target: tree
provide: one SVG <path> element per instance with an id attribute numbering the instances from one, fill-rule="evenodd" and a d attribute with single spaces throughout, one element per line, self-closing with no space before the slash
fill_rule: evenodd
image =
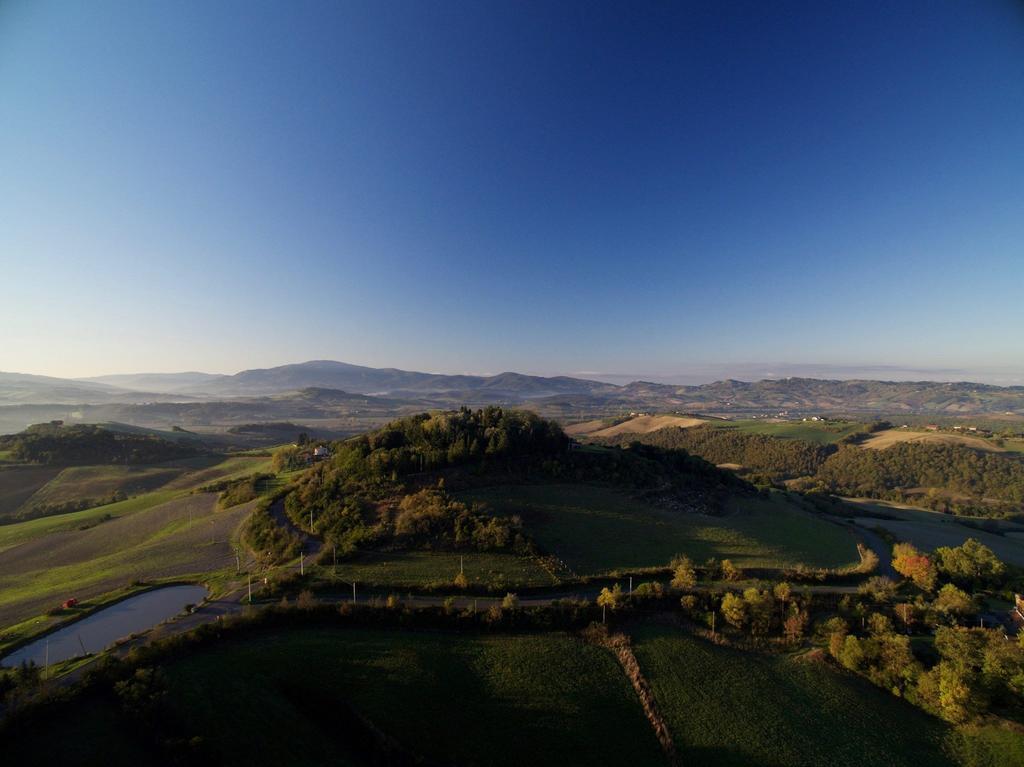
<path id="1" fill-rule="evenodd" d="M 910 633 L 912 627 L 916 620 L 916 606 L 908 602 L 904 602 L 895 605 L 894 610 L 899 619 L 902 623 L 907 633 Z"/>
<path id="2" fill-rule="evenodd" d="M 748 615 L 747 610 L 747 605 L 743 597 L 730 592 L 725 594 L 721 603 L 721 611 L 723 616 L 728 623 L 738 629 L 742 629 L 746 623 Z"/>
<path id="3" fill-rule="evenodd" d="M 678 589 L 690 589 L 696 584 L 697 578 L 695 569 L 690 559 L 686 556 L 682 556 L 676 560 L 673 578 L 671 582 L 672 587 Z"/>
<path id="4" fill-rule="evenodd" d="M 1009 701 L 1024 694 L 1024 652 L 1017 642 L 1006 641 L 999 630 L 985 632 L 989 638 L 983 652 L 983 659 L 981 668 L 986 685 L 995 695 Z"/>
<path id="5" fill-rule="evenodd" d="M 933 607 L 942 614 L 958 619 L 975 611 L 973 601 L 967 593 L 952 584 L 945 584 L 939 591 L 937 596 L 933 603 Z"/>
<path id="6" fill-rule="evenodd" d="M 466 589 L 468 586 L 468 580 L 464 572 L 460 571 L 454 578 L 453 582 L 456 587 L 460 589 Z"/>
<path id="7" fill-rule="evenodd" d="M 874 637 L 878 652 L 871 678 L 878 685 L 901 695 L 917 678 L 921 672 L 921 664 L 914 658 L 909 637 L 891 634 L 879 634 Z"/>
<path id="8" fill-rule="evenodd" d="M 728 581 L 738 581 L 742 579 L 743 575 L 743 571 L 737 567 L 728 558 L 721 561 L 721 573 L 723 578 Z"/>
<path id="9" fill-rule="evenodd" d="M 825 641 L 828 645 L 830 654 L 838 660 L 841 654 L 843 644 L 848 633 L 848 627 L 846 623 L 841 617 L 834 616 L 818 624 L 815 631 L 816 638 L 820 641 Z"/>
<path id="10" fill-rule="evenodd" d="M 612 589 L 606 587 L 602 589 L 597 599 L 597 604 L 602 607 L 606 607 L 614 610 L 620 607 L 624 599 L 624 594 L 620 585 L 616 583 Z"/>
<path id="11" fill-rule="evenodd" d="M 849 635 L 845 637 L 838 659 L 843 666 L 854 671 L 859 671 L 864 663 L 865 657 L 865 653 L 860 640 L 855 636 Z"/>
<path id="12" fill-rule="evenodd" d="M 913 581 L 918 587 L 925 591 L 932 591 L 935 586 L 937 575 L 937 570 L 930 557 L 920 552 L 911 543 L 896 543 L 893 548 L 893 567 L 897 572 Z"/>
<path id="13" fill-rule="evenodd" d="M 794 605 L 789 614 L 786 618 L 783 625 L 783 630 L 786 637 L 790 642 L 795 643 L 802 639 L 808 623 L 808 614 L 798 608 Z"/>
<path id="14" fill-rule="evenodd" d="M 892 633 L 892 625 L 891 621 L 887 616 L 880 613 L 872 613 L 868 618 L 868 625 L 870 633 L 875 636 L 888 634 Z"/>
<path id="15" fill-rule="evenodd" d="M 762 591 L 755 588 L 751 588 L 744 591 L 743 597 L 746 604 L 750 622 L 751 633 L 756 636 L 766 636 L 770 631 L 774 610 L 774 600 L 770 591 L 766 590 Z"/>
<path id="16" fill-rule="evenodd" d="M 788 603 L 792 593 L 792 588 L 788 582 L 778 582 L 773 588 L 773 594 L 776 599 L 784 605 Z"/>
<path id="17" fill-rule="evenodd" d="M 652 582 L 639 583 L 632 593 L 633 598 L 660 598 L 664 596 L 665 590 L 664 586 L 659 582 L 654 581 Z"/>
<path id="18" fill-rule="evenodd" d="M 994 584 L 999 582 L 1006 570 L 1005 566 L 990 549 L 973 538 L 969 538 L 960 547 L 939 547 L 935 552 L 939 571 L 947 575 L 954 580 L 965 585 L 986 584 Z"/>
<path id="19" fill-rule="evenodd" d="M 514 610 L 518 609 L 520 604 L 518 596 L 515 594 L 510 592 L 505 595 L 500 606 L 504 610 Z"/>
<path id="20" fill-rule="evenodd" d="M 983 664 L 986 636 L 984 630 L 976 630 L 960 627 L 939 627 L 935 634 L 935 647 L 944 661 L 968 670 L 979 669 Z"/>
<path id="21" fill-rule="evenodd" d="M 976 685 L 972 674 L 967 670 L 949 662 L 943 661 L 938 664 L 938 697 L 939 711 L 942 717 L 953 723 L 960 723 L 965 721 L 978 711 L 978 697 L 975 689 Z"/>
<path id="22" fill-rule="evenodd" d="M 874 576 L 869 578 L 858 588 L 858 592 L 869 597 L 877 603 L 885 603 L 891 601 L 895 594 L 896 589 L 896 585 L 891 579 L 884 576 Z"/>

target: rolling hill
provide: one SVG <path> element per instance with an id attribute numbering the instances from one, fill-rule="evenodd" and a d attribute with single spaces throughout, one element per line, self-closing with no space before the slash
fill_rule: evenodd
<path id="1" fill-rule="evenodd" d="M 320 360 L 266 369 L 248 370 L 192 387 L 191 391 L 228 396 L 263 394 L 314 387 L 363 394 L 383 394 L 400 397 L 431 395 L 446 395 L 463 397 L 475 394 L 488 399 L 510 399 L 524 400 L 554 395 L 599 392 L 617 388 L 608 384 L 566 377 L 539 377 L 507 372 L 492 376 L 446 375 L 407 371 L 391 368 L 371 368 L 333 361 Z"/>
<path id="2" fill-rule="evenodd" d="M 445 408 L 488 404 L 523 405 L 568 422 L 607 417 L 634 410 L 658 413 L 693 413 L 741 416 L 834 414 L 851 416 L 954 418 L 985 416 L 1004 419 L 1024 419 L 1024 388 L 964 382 L 909 382 L 791 378 L 744 382 L 730 379 L 691 387 L 635 380 L 625 386 L 565 376 L 544 377 L 511 372 L 490 376 L 434 374 L 321 360 L 223 375 L 199 373 L 112 375 L 82 381 L 13 373 L 0 373 L 0 433 L 17 430 L 43 420 L 117 421 L 139 425 L 163 427 L 181 422 L 196 425 L 337 417 L 357 409 L 396 415 L 406 406 Z"/>

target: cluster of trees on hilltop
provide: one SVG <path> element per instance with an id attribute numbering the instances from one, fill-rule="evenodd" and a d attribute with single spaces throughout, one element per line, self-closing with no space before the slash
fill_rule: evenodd
<path id="1" fill-rule="evenodd" d="M 797 440 L 780 438 L 707 425 L 687 428 L 671 427 L 640 435 L 626 434 L 619 438 L 607 438 L 601 441 L 605 444 L 626 444 L 637 441 L 671 450 L 684 450 L 716 464 L 735 463 L 754 471 L 766 473 L 780 479 L 813 475 L 837 448 L 833 445 L 823 445 Z"/>
<path id="2" fill-rule="evenodd" d="M 715 511 L 718 497 L 732 491 L 750 491 L 750 486 L 741 479 L 685 452 L 637 444 L 623 449 L 575 450 L 558 425 L 528 412 L 491 407 L 481 409 L 417 415 L 397 420 L 376 431 L 331 445 L 332 457 L 304 471 L 284 500 L 286 512 L 299 526 L 313 525 L 315 533 L 344 551 L 367 545 L 426 546 L 429 534 L 408 535 L 398 499 L 422 489 L 448 483 L 449 488 L 492 482 L 529 480 L 602 482 L 648 492 L 656 499 L 686 497 L 695 510 Z M 437 489 L 433 495 L 419 499 L 432 510 L 423 517 L 438 523 L 433 545 L 498 549 L 524 547 L 518 525 L 504 530 L 505 522 L 494 523 L 479 509 L 461 507 Z"/>
<path id="3" fill-rule="evenodd" d="M 553 455 L 566 451 L 570 442 L 559 426 L 530 412 L 491 406 L 477 410 L 463 408 L 454 412 L 415 415 L 395 421 L 376 431 L 348 442 L 368 454 L 370 471 L 379 474 L 394 473 L 398 475 L 437 469 L 483 459 L 507 459 L 519 456 Z"/>
<path id="4" fill-rule="evenodd" d="M 489 407 L 410 416 L 389 423 L 379 430 L 331 445 L 331 459 L 315 464 L 301 476 L 284 500 L 286 512 L 299 525 L 308 527 L 311 515 L 314 532 L 344 552 L 365 545 L 424 546 L 428 537 L 423 524 L 438 534 L 437 545 L 500 549 L 516 545 L 515 531 L 498 531 L 477 511 L 456 503 L 441 490 L 419 498 L 420 508 L 402 509 L 396 500 L 418 486 L 435 483 L 440 471 L 470 464 L 478 471 L 499 470 L 510 465 L 538 467 L 568 452 L 570 442 L 558 425 L 529 412 Z M 420 519 L 420 526 L 410 524 L 412 519 Z"/>
<path id="5" fill-rule="evenodd" d="M 156 463 L 195 455 L 199 452 L 194 446 L 143 434 L 117 432 L 95 425 L 76 425 L 66 426 L 59 422 L 31 426 L 19 434 L 0 437 L 0 449 L 9 450 L 15 459 L 26 462 L 57 465 L 81 465 L 115 463 L 126 464 L 141 464 Z"/>

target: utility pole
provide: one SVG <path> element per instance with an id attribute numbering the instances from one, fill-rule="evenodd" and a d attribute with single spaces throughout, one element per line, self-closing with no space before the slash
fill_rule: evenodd
<path id="1" fill-rule="evenodd" d="M 712 638 L 715 634 L 715 628 L 716 612 L 712 609 L 711 618 L 711 626 Z"/>
<path id="2" fill-rule="evenodd" d="M 304 552 L 300 552 L 300 575 L 304 575 Z"/>
<path id="3" fill-rule="evenodd" d="M 247 580 L 248 582 L 248 603 L 251 604 L 252 602 L 252 585 L 251 574 L 248 574 Z"/>
<path id="4" fill-rule="evenodd" d="M 631 575 L 629 578 L 629 592 L 627 592 L 631 595 L 632 594 L 633 586 L 633 578 Z"/>
<path id="5" fill-rule="evenodd" d="M 310 520 L 309 525 L 311 534 L 313 531 L 313 510 L 311 506 L 310 511 Z"/>
<path id="6" fill-rule="evenodd" d="M 460 574 L 464 574 L 464 556 L 460 554 Z"/>
<path id="7" fill-rule="evenodd" d="M 236 547 L 235 551 L 236 559 L 236 573 L 237 575 L 240 571 L 240 554 L 238 549 Z"/>
<path id="8" fill-rule="evenodd" d="M 604 624 L 606 621 L 606 605 L 602 603 L 602 623 Z"/>
<path id="9" fill-rule="evenodd" d="M 84 644 L 81 638 L 80 634 L 78 634 L 77 637 L 82 651 L 82 655 L 84 656 L 88 654 L 84 646 Z"/>
<path id="10" fill-rule="evenodd" d="M 356 602 L 356 583 L 357 582 L 353 581 L 352 586 L 352 603 L 355 604 Z"/>

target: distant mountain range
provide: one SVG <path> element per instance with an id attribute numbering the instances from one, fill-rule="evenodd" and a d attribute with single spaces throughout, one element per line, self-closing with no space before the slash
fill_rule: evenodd
<path id="1" fill-rule="evenodd" d="M 637 381 L 622 385 L 569 377 L 541 377 L 508 372 L 493 376 L 447 375 L 360 366 L 334 361 L 314 361 L 271 368 L 247 370 L 230 376 L 198 373 L 116 375 L 77 380 L 0 372 L 0 417 L 0 424 L 19 423 L 48 414 L 74 413 L 72 417 L 138 423 L 233 423 L 304 418 L 334 418 L 340 414 L 406 412 L 410 410 L 486 404 L 526 405 L 561 418 L 636 410 L 748 415 L 852 414 L 999 415 L 1024 415 L 1024 386 L 1004 387 L 977 383 L 907 382 L 789 378 L 748 382 L 732 380 L 689 386 Z"/>
<path id="2" fill-rule="evenodd" d="M 657 410 L 696 411 L 714 413 L 776 415 L 783 412 L 791 415 L 833 413 L 894 415 L 905 414 L 957 415 L 1004 414 L 1024 415 L 1024 386 L 1004 387 L 966 382 L 902 382 L 859 380 L 829 380 L 805 378 L 787 378 L 748 382 L 729 380 L 694 386 L 681 386 L 644 382 L 633 382 L 592 399 L 590 403 Z M 583 405 L 582 399 L 577 398 L 575 404 Z"/>
<path id="3" fill-rule="evenodd" d="M 200 373 L 114 375 L 81 380 L 86 383 L 201 397 L 228 397 L 266 395 L 308 388 L 334 389 L 352 393 L 397 396 L 416 396 L 441 393 L 453 395 L 485 392 L 498 398 L 528 399 L 559 394 L 573 394 L 617 388 L 609 384 L 567 377 L 548 378 L 508 372 L 493 376 L 447 375 L 406 371 L 393 368 L 372 368 L 334 361 L 319 360 L 264 369 L 245 370 L 234 375 L 215 375 Z"/>

